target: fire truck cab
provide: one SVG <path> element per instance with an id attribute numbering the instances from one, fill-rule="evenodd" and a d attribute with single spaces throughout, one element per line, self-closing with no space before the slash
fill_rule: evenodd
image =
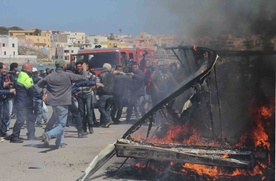
<path id="1" fill-rule="evenodd" d="M 142 59 L 149 58 L 154 58 L 155 56 L 155 51 L 150 49 L 132 48 L 95 48 L 93 49 L 82 49 L 76 54 L 71 54 L 70 57 L 70 63 L 79 61 L 81 60 L 89 64 L 89 65 L 94 67 L 96 75 L 97 74 L 99 74 L 102 69 L 104 63 L 108 63 L 112 65 L 112 67 L 114 67 L 118 64 L 120 64 L 124 67 L 128 66 L 130 60 L 132 59 L 138 63 L 139 64 Z"/>

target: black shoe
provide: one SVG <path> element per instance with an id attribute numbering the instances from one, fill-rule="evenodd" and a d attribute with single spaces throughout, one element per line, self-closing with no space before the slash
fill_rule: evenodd
<path id="1" fill-rule="evenodd" d="M 13 143 L 21 143 L 25 142 L 21 139 L 17 137 L 14 137 L 10 139 L 10 142 Z"/>
<path id="2" fill-rule="evenodd" d="M 98 122 L 94 122 L 93 127 L 100 127 L 100 123 Z"/>
<path id="3" fill-rule="evenodd" d="M 4 133 L 0 132 L 0 137 L 6 137 L 7 135 L 7 133 Z"/>
<path id="4" fill-rule="evenodd" d="M 89 133 L 85 132 L 81 131 L 83 132 L 79 132 L 78 134 L 78 138 L 87 138 L 87 134 Z"/>
<path id="5" fill-rule="evenodd" d="M 89 127 L 89 133 L 92 134 L 94 133 L 93 127 Z"/>
<path id="6" fill-rule="evenodd" d="M 103 128 L 109 128 L 109 126 L 114 122 L 110 121 L 108 122 L 107 123 L 102 125 Z"/>
<path id="7" fill-rule="evenodd" d="M 49 135 L 48 137 L 47 133 L 43 133 L 42 137 L 42 141 L 43 141 L 45 146 L 49 147 L 50 143 L 49 145 L 50 140 Z"/>
<path id="8" fill-rule="evenodd" d="M 119 119 L 115 119 L 113 122 L 113 124 L 120 124 L 120 123 Z"/>
<path id="9" fill-rule="evenodd" d="M 11 135 L 8 135 L 4 137 L 5 140 L 9 140 L 9 142 L 12 138 Z"/>

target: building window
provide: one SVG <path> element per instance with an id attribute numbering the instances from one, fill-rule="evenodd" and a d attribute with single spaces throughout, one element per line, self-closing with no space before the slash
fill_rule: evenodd
<path id="1" fill-rule="evenodd" d="M 73 49 L 72 51 L 71 49 L 71 53 L 74 53 Z"/>
<path id="2" fill-rule="evenodd" d="M 15 55 L 15 52 L 13 52 L 13 55 Z"/>
<path id="3" fill-rule="evenodd" d="M 6 51 L 4 51 L 4 55 L 6 55 Z"/>
<path id="4" fill-rule="evenodd" d="M 15 47 L 15 44 L 13 42 L 12 47 Z"/>
<path id="5" fill-rule="evenodd" d="M 64 50 L 64 53 L 69 53 L 69 50 Z"/>
<path id="6" fill-rule="evenodd" d="M 4 44 L 3 42 L 2 47 L 5 47 L 5 43 Z"/>
<path id="7" fill-rule="evenodd" d="M 69 60 L 69 56 L 65 56 L 65 58 L 64 56 L 65 60 Z"/>

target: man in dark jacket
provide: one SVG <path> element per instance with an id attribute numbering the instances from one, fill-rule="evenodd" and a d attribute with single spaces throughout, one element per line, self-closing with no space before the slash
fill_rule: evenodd
<path id="1" fill-rule="evenodd" d="M 75 73 L 66 72 L 66 65 L 64 60 L 56 60 L 55 63 L 56 68 L 56 72 L 48 75 L 37 83 L 37 86 L 42 88 L 46 86 L 47 90 L 47 96 L 48 104 L 53 108 L 53 113 L 46 127 L 49 131 L 45 132 L 42 136 L 42 140 L 46 146 L 49 146 L 50 139 L 56 136 L 55 144 L 57 149 L 63 146 L 64 132 L 64 128 L 66 124 L 68 112 L 68 106 L 72 104 L 71 95 L 72 97 L 72 82 L 86 80 L 85 76 L 73 74 Z M 83 68 L 87 71 L 87 66 Z"/>
<path id="2" fill-rule="evenodd" d="M 84 132 L 83 129 L 83 124 L 79 109 L 78 108 L 75 103 L 76 100 L 75 100 L 74 96 L 72 96 L 72 103 L 69 107 L 68 109 L 71 113 L 72 114 L 72 118 L 75 120 L 77 129 L 78 131 L 78 138 L 85 138 L 87 134 L 87 132 Z M 99 83 L 94 82 L 96 81 L 91 81 L 87 80 L 86 81 L 82 81 L 74 83 L 72 87 L 72 95 L 76 95 L 75 94 L 75 93 L 79 87 L 85 87 L 89 86 L 89 87 L 97 85 L 98 86 L 103 84 Z M 66 72 L 70 72 L 73 73 L 75 65 L 69 64 L 68 63 Z M 92 133 L 93 129 L 89 129 L 90 133 Z"/>
<path id="3" fill-rule="evenodd" d="M 0 133 L 5 136 L 8 129 L 9 117 L 10 117 L 9 112 L 9 104 L 8 100 L 10 95 L 11 94 L 1 95 L 1 105 L 2 109 L 0 122 L 1 122 Z M 3 63 L 1 63 L 0 66 L 0 83 L 2 87 L 3 90 L 9 90 L 10 86 L 9 86 L 11 83 L 10 78 L 7 73 L 7 66 Z"/>
<path id="4" fill-rule="evenodd" d="M 114 124 L 119 124 L 122 113 L 123 107 L 127 105 L 130 94 L 131 80 L 132 78 L 122 71 L 122 67 L 121 65 L 117 65 L 115 68 L 115 71 L 113 71 L 114 77 L 113 99 L 113 104 L 111 112 L 111 117 Z"/>
<path id="5" fill-rule="evenodd" d="M 8 128 L 7 117 L 9 116 L 8 111 L 9 111 L 8 106 L 8 102 L 7 97 L 10 97 L 8 96 L 13 95 L 9 93 L 14 93 L 15 95 L 15 89 L 9 89 L 10 82 L 5 81 L 4 76 L 4 75 L 6 71 L 6 65 L 1 62 L 0 63 L 0 137 L 5 136 L 6 136 L 7 128 Z"/>
<path id="6" fill-rule="evenodd" d="M 131 95 L 127 110 L 126 121 L 127 122 L 129 122 L 132 114 L 133 109 L 135 106 L 139 98 L 144 95 L 145 91 L 144 90 L 144 74 L 139 68 L 137 64 L 133 64 L 131 68 L 132 68 L 132 72 L 131 73 L 127 73 L 132 77 L 132 80 Z"/>
<path id="7" fill-rule="evenodd" d="M 14 101 L 16 111 L 17 119 L 14 125 L 13 129 L 13 133 L 12 133 L 10 142 L 15 143 L 21 143 L 24 141 L 23 140 L 19 138 L 20 134 L 20 131 L 25 121 L 26 121 L 27 128 L 28 132 L 27 135 L 29 140 L 35 139 L 35 116 L 33 112 L 33 98 L 39 95 L 38 91 L 34 88 L 34 85 L 31 73 L 32 73 L 32 67 L 30 63 L 24 63 L 22 67 L 22 71 L 19 73 L 16 84 L 16 91 L 17 93 L 15 99 L 15 103 Z"/>
<path id="8" fill-rule="evenodd" d="M 13 88 L 15 87 L 19 71 L 18 73 L 18 63 L 15 62 L 10 64 L 10 72 L 9 70 L 8 74 L 12 83 L 11 86 Z M 15 116 L 13 108 L 15 95 L 11 95 L 9 96 L 8 96 L 9 112 L 10 116 L 9 119 L 8 124 L 7 126 L 9 127 L 11 119 L 11 118 Z"/>
<path id="9" fill-rule="evenodd" d="M 112 67 L 111 66 L 109 63 L 105 63 L 103 66 L 104 69 L 99 76 L 100 82 L 105 86 L 98 89 L 97 88 L 97 92 L 99 96 L 98 104 L 98 108 L 100 113 L 100 123 L 102 127 L 107 128 L 112 124 L 111 116 L 110 116 L 113 98 L 113 92 L 114 76 L 111 72 Z"/>
<path id="10" fill-rule="evenodd" d="M 36 121 L 35 121 L 37 126 L 41 126 L 41 128 L 43 124 L 46 124 L 48 119 L 45 110 L 43 108 L 43 103 L 44 105 L 42 98 L 43 95 L 46 94 L 46 89 L 44 88 L 39 90 L 40 94 L 39 97 L 34 97 L 34 112 L 36 116 Z M 33 67 L 32 70 L 32 75 L 34 83 L 34 84 L 38 84 L 36 83 L 43 77 L 39 77 L 37 68 Z"/>
<path id="11" fill-rule="evenodd" d="M 95 131 L 93 131 L 93 123 L 95 122 L 93 114 L 95 112 L 91 111 L 94 109 L 92 102 L 92 87 L 90 86 L 81 86 L 83 87 L 78 87 L 74 94 L 74 96 L 77 100 L 78 102 L 78 106 L 83 122 L 83 129 L 86 133 L 87 131 L 87 126 L 90 134 L 91 134 Z M 86 70 L 83 70 L 82 66 L 84 65 L 82 64 L 86 64 L 85 66 L 89 66 L 88 65 L 84 62 L 81 61 L 76 63 L 77 74 L 79 74 L 85 76 L 88 80 L 92 81 L 93 75 L 93 74 Z"/>

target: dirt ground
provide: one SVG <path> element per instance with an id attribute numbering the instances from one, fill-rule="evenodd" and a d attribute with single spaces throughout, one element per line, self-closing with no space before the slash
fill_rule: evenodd
<path id="1" fill-rule="evenodd" d="M 98 153 L 108 145 L 112 143 L 122 136 L 130 126 L 129 124 L 121 124 L 117 125 L 111 125 L 110 128 L 94 128 L 94 134 L 90 134 L 87 138 L 77 138 L 77 132 L 75 127 L 65 127 L 65 137 L 64 142 L 67 144 L 65 148 L 55 149 L 54 146 L 55 139 L 51 140 L 50 144 L 50 148 L 46 148 L 40 140 L 31 141 L 27 140 L 20 144 L 12 143 L 6 140 L 2 140 L 0 144 L 1 163 L 0 176 L 0 180 L 5 181 L 27 181 L 31 180 L 44 181 L 54 180 L 59 181 L 74 181 L 81 177 L 89 164 Z M 102 170 L 100 175 L 92 180 L 113 180 L 111 179 L 107 179 L 104 175 L 105 170 Z M 36 127 L 36 136 L 41 136 L 44 131 L 43 127 Z M 26 128 L 21 130 L 21 137 L 26 139 Z M 48 117 L 52 114 L 49 108 Z M 99 118 L 99 114 L 96 110 L 96 117 Z M 15 121 L 13 118 L 11 125 L 12 127 Z M 11 134 L 11 129 L 7 134 Z"/>

